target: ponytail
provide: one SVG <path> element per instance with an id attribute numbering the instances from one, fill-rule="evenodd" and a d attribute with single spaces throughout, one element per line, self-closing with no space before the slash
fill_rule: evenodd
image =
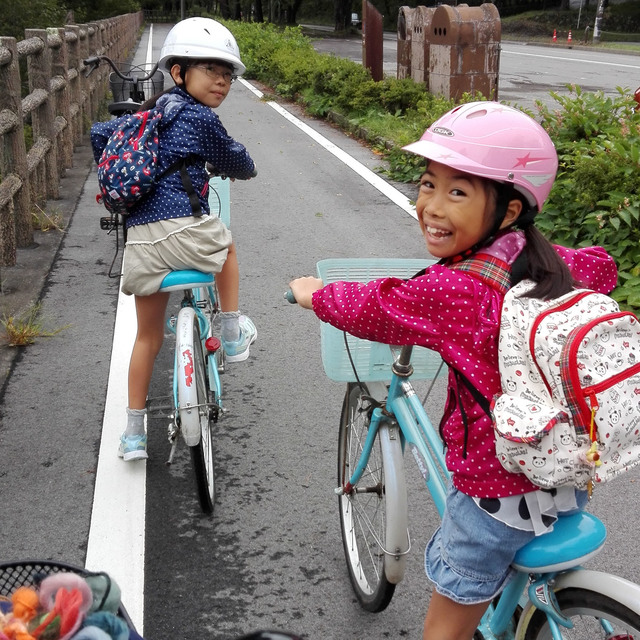
<path id="1" fill-rule="evenodd" d="M 526 244 L 522 253 L 527 265 L 523 278 L 532 279 L 536 284 L 534 288 L 528 292 L 527 297 L 536 298 L 544 300 L 554 299 L 571 291 L 577 285 L 567 265 L 558 254 L 552 245 L 533 224 L 529 224 L 524 230 Z M 518 283 L 512 282 L 512 286 Z"/>

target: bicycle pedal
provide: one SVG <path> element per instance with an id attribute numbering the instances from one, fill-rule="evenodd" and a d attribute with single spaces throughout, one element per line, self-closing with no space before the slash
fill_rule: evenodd
<path id="1" fill-rule="evenodd" d="M 176 315 L 172 315 L 167 319 L 166 324 L 167 328 L 170 332 L 176 334 L 177 317 Z"/>

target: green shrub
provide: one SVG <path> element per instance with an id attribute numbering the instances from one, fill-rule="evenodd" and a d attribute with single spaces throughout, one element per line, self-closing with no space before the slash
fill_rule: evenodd
<path id="1" fill-rule="evenodd" d="M 619 268 L 619 285 L 613 296 L 624 306 L 640 309 L 640 154 L 640 113 L 633 110 L 636 104 L 628 90 L 619 89 L 619 96 L 613 98 L 604 96 L 601 92 L 587 93 L 574 86 L 568 96 L 552 95 L 561 108 L 551 109 L 539 104 L 541 122 L 556 144 L 559 158 L 559 171 L 547 204 L 539 217 L 538 225 L 553 241 L 570 246 L 601 245 L 615 258 Z"/>

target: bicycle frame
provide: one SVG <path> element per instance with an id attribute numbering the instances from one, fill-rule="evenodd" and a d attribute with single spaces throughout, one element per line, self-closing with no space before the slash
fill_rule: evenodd
<path id="1" fill-rule="evenodd" d="M 346 485 L 337 489 L 338 494 L 348 493 L 354 490 L 367 466 L 375 440 L 384 426 L 395 425 L 399 428 L 403 451 L 411 451 L 440 516 L 444 513 L 449 474 L 446 468 L 442 441 L 427 415 L 423 405 L 409 381 L 412 371 L 411 360 L 412 346 L 404 346 L 392 367 L 393 375 L 388 389 L 385 407 L 376 407 L 373 411 L 363 449 L 354 471 Z M 599 572 L 584 570 L 579 566 L 569 566 L 565 569 L 553 572 L 532 574 L 520 569 L 502 592 L 497 600 L 490 604 L 478 627 L 484 640 L 503 640 L 510 638 L 522 639 L 525 629 L 521 620 L 516 629 L 514 621 L 518 606 L 522 607 L 523 614 L 530 617 L 537 608 L 545 613 L 553 640 L 563 640 L 562 628 L 573 626 L 571 621 L 564 617 L 559 608 L 550 583 L 561 586 L 594 590 L 637 610 L 640 587 L 615 576 Z M 411 543 L 407 533 L 407 548 L 397 553 L 382 550 L 393 559 L 407 553 Z M 392 567 L 389 581 L 395 583 L 402 579 L 402 567 L 398 576 Z M 605 632 L 611 633 L 613 628 L 604 618 L 599 622 Z M 385 446 L 385 438 L 380 438 L 381 446 Z"/>

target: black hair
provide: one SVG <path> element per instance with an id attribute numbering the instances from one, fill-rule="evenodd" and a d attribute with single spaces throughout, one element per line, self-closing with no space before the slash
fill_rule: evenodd
<path id="1" fill-rule="evenodd" d="M 527 297 L 545 300 L 554 299 L 571 291 L 577 284 L 568 267 L 551 244 L 535 226 L 534 219 L 538 211 L 536 206 L 530 204 L 526 197 L 511 185 L 493 182 L 496 193 L 496 205 L 493 232 L 487 240 L 491 241 L 495 232 L 500 228 L 510 201 L 517 198 L 522 204 L 522 210 L 516 221 L 508 227 L 523 230 L 526 242 L 525 247 L 512 266 L 511 286 L 513 286 L 524 279 L 529 279 L 536 283 L 533 289 L 527 293 Z"/>

